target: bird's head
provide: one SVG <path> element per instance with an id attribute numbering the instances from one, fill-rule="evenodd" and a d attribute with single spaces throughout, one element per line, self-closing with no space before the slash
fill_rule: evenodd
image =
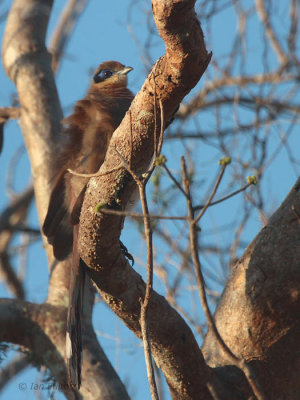
<path id="1" fill-rule="evenodd" d="M 95 72 L 93 77 L 93 81 L 92 85 L 94 89 L 103 89 L 118 88 L 127 87 L 127 74 L 134 68 L 125 66 L 119 62 L 113 61 L 108 61 L 99 65 Z"/>

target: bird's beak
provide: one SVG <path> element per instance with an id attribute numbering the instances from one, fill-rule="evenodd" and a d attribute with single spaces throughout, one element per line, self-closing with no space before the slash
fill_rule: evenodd
<path id="1" fill-rule="evenodd" d="M 132 72 L 133 68 L 128 66 L 124 67 L 121 71 L 118 71 L 118 74 L 127 75 L 131 70 Z"/>

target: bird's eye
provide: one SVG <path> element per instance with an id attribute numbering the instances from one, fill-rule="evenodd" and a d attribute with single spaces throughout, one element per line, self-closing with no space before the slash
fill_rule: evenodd
<path id="1" fill-rule="evenodd" d="M 94 76 L 94 80 L 96 84 L 97 83 L 102 82 L 108 78 L 113 75 L 113 71 L 109 70 L 100 70 L 98 74 Z"/>

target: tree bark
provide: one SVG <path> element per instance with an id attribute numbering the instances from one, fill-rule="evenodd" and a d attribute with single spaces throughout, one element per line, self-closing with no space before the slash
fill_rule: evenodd
<path id="1" fill-rule="evenodd" d="M 121 125 L 114 134 L 101 171 L 107 174 L 90 179 L 81 217 L 80 240 L 81 256 L 90 267 L 89 273 L 103 299 L 131 330 L 140 338 L 140 301 L 145 296 L 145 282 L 130 266 L 120 250 L 119 240 L 124 217 L 100 214 L 95 211 L 97 204 L 111 205 L 123 210 L 136 187 L 116 150 L 120 153 L 136 174 L 143 174 L 148 167 L 161 131 L 160 124 L 168 121 L 183 98 L 197 84 L 211 59 L 205 48 L 202 31 L 194 11 L 194 0 L 152 0 L 153 14 L 159 33 L 166 44 L 166 54 L 157 61 Z M 216 325 L 222 337 L 234 354 L 250 363 L 269 399 L 296 399 L 300 392 L 299 373 L 299 354 L 300 332 L 299 326 L 300 258 L 300 181 L 298 181 L 282 205 L 250 245 L 234 267 L 215 315 Z M 51 58 L 43 42 L 53 1 L 47 0 L 15 0 L 9 14 L 2 50 L 4 66 L 9 77 L 15 82 L 19 95 L 21 116 L 20 121 L 32 167 L 37 205 L 40 221 L 44 218 L 48 202 L 52 178 L 52 166 L 56 158 L 62 114 L 51 68 Z M 128 399 L 127 392 L 99 345 L 91 324 L 92 294 L 89 298 L 84 325 L 83 384 L 80 395 L 66 387 L 65 352 L 65 323 L 68 298 L 69 262 L 55 263 L 51 247 L 46 245 L 51 273 L 47 303 L 39 305 L 17 300 L 0 300 L 1 338 L 31 349 L 35 361 L 48 367 L 61 386 L 67 398 Z M 148 326 L 153 356 L 166 377 L 173 399 L 243 399 L 251 397 L 251 391 L 241 371 L 231 366 L 226 355 L 220 349 L 213 334 L 209 331 L 201 351 L 190 329 L 181 317 L 162 296 L 153 292 L 150 303 Z"/>
<path id="2" fill-rule="evenodd" d="M 45 36 L 53 0 L 15 0 L 10 10 L 6 26 L 2 49 L 3 64 L 6 72 L 16 85 L 20 104 L 20 123 L 31 165 L 39 220 L 43 221 L 48 204 L 53 178 L 52 168 L 55 163 L 59 144 L 62 114 L 51 66 L 51 57 L 45 46 Z M 98 343 L 91 322 L 92 304 L 85 308 L 85 328 L 83 340 L 83 354 L 85 361 L 83 368 L 83 383 L 80 394 L 66 387 L 65 346 L 65 331 L 66 311 L 68 304 L 69 260 L 59 263 L 54 260 L 51 246 L 44 240 L 51 271 L 47 303 L 40 305 L 25 303 L 24 308 L 20 307 L 21 303 L 14 300 L 9 301 L 9 305 L 12 309 L 12 318 L 6 318 L 2 325 L 6 327 L 0 339 L 23 345 L 30 349 L 38 362 L 48 367 L 67 397 L 71 399 L 77 398 L 94 399 L 96 394 L 98 399 L 128 399 L 128 393 Z M 19 327 L 24 325 L 33 329 L 29 340 L 25 340 L 24 333 L 28 331 Z M 47 316 L 42 323 L 37 325 L 36 317 L 40 318 Z M 2 300 L 3 309 L 5 312 L 6 300 Z M 16 312 L 19 319 L 12 319 Z M 18 328 L 14 329 L 15 322 L 18 321 Z"/>
<path id="3" fill-rule="evenodd" d="M 217 327 L 223 339 L 237 357 L 242 357 L 251 364 L 260 383 L 269 399 L 285 399 L 294 400 L 298 399 L 300 391 L 299 370 L 300 325 L 299 317 L 300 297 L 300 178 L 283 203 L 270 219 L 268 223 L 246 249 L 244 254 L 234 267 L 217 308 L 215 315 Z M 214 336 L 209 332 L 206 337 L 202 349 L 206 360 L 211 367 L 218 368 L 221 374 L 227 381 L 233 383 L 240 374 L 227 367 L 229 361 L 217 344 Z"/>
<path id="4" fill-rule="evenodd" d="M 157 0 L 152 2 L 153 16 L 159 32 L 166 46 L 166 54 L 157 61 L 118 129 L 114 133 L 108 149 L 106 158 L 99 172 L 107 174 L 91 178 L 86 193 L 80 220 L 80 233 L 79 244 L 81 257 L 90 268 L 89 274 L 102 297 L 110 307 L 137 336 L 141 339 L 140 318 L 140 300 L 145 296 L 145 285 L 140 276 L 131 268 L 120 250 L 119 241 L 123 223 L 123 217 L 95 213 L 96 206 L 100 204 L 115 204 L 120 209 L 124 209 L 136 185 L 125 168 L 115 171 L 116 167 L 122 166 L 122 161 L 116 151 L 120 153 L 136 174 L 143 174 L 147 169 L 154 152 L 155 135 L 158 142 L 161 122 L 160 118 L 159 101 L 163 106 L 164 121 L 168 121 L 184 97 L 198 82 L 211 59 L 206 50 L 202 31 L 194 10 L 194 0 Z M 180 316 L 166 301 L 163 297 L 153 292 L 150 304 L 148 322 L 152 353 L 156 363 L 163 371 L 174 399 L 206 399 L 210 397 L 206 384 L 212 378 L 210 369 L 205 365 L 200 349 L 191 331 Z"/>

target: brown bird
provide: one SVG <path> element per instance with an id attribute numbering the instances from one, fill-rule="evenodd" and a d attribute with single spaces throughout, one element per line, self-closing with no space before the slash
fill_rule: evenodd
<path id="1" fill-rule="evenodd" d="M 52 247 L 55 257 L 59 260 L 63 260 L 72 253 L 72 271 L 70 281 L 66 347 L 69 381 L 71 385 L 79 388 L 81 383 L 81 354 L 82 350 L 81 337 L 81 317 L 85 271 L 85 265 L 79 256 L 77 244 L 79 218 L 86 188 L 89 178 L 77 176 L 69 172 L 68 169 L 84 174 L 91 174 L 97 172 L 104 160 L 111 136 L 121 122 L 133 99 L 133 94 L 127 87 L 127 75 L 133 68 L 127 67 L 116 61 L 109 61 L 101 64 L 95 72 L 92 83 L 85 97 L 76 103 L 73 114 L 63 120 L 63 145 L 57 163 L 56 177 L 51 195 L 47 213 L 43 226 L 43 231 Z"/>

